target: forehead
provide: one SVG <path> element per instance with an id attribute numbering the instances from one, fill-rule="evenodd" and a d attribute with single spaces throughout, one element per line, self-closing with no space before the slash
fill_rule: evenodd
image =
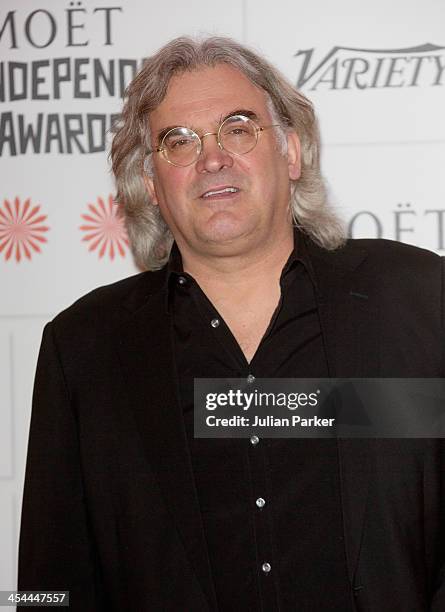
<path id="1" fill-rule="evenodd" d="M 166 125 L 184 125 L 196 127 L 208 127 L 209 123 L 217 123 L 221 117 L 237 109 L 251 110 L 256 113 L 258 117 L 263 118 L 268 115 L 265 92 L 253 84 L 237 69 L 226 64 L 220 64 L 214 67 L 208 67 L 175 75 L 170 81 L 166 95 L 161 103 L 149 116 L 150 127 L 154 131 L 162 130 Z"/>

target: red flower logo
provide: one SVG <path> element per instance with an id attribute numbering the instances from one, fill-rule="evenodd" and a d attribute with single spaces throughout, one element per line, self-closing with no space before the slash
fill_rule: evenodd
<path id="1" fill-rule="evenodd" d="M 31 202 L 29 198 L 21 205 L 19 198 L 16 197 L 13 205 L 7 200 L 4 201 L 3 208 L 0 207 L 0 253 L 5 250 L 5 259 L 8 260 L 15 254 L 16 261 L 20 262 L 23 256 L 30 260 L 32 256 L 32 251 L 39 252 L 41 251 L 39 244 L 47 242 L 47 240 L 43 233 L 48 231 L 50 227 L 42 225 L 42 222 L 46 220 L 47 215 L 39 215 L 40 205 L 37 205 L 31 208 Z"/>
<path id="2" fill-rule="evenodd" d="M 116 251 L 125 258 L 126 248 L 129 244 L 123 218 L 113 200 L 113 198 L 110 194 L 107 205 L 102 198 L 98 196 L 97 205 L 88 203 L 89 214 L 82 214 L 81 216 L 88 224 L 80 226 L 81 231 L 86 232 L 82 240 L 89 242 L 89 252 L 98 249 L 99 258 L 102 258 L 107 251 L 111 260 L 113 261 Z"/>

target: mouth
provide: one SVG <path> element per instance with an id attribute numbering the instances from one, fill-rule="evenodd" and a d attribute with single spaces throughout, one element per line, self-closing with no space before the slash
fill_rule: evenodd
<path id="1" fill-rule="evenodd" d="M 240 192 L 240 189 L 234 186 L 230 186 L 216 187 L 203 193 L 200 198 L 205 200 L 212 199 L 222 199 L 231 198 Z"/>

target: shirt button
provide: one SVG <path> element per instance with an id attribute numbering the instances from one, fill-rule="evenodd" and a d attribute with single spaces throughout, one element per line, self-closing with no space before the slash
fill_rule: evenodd
<path id="1" fill-rule="evenodd" d="M 262 571 L 265 573 L 269 573 L 271 570 L 271 565 L 267 562 L 266 562 L 262 564 Z"/>
<path id="2" fill-rule="evenodd" d="M 255 380 L 255 376 L 254 376 L 251 374 L 249 374 L 246 379 L 249 384 L 253 383 Z"/>
<path id="3" fill-rule="evenodd" d="M 251 444 L 254 446 L 258 444 L 259 442 L 259 437 L 255 435 L 252 435 L 250 439 Z"/>
<path id="4" fill-rule="evenodd" d="M 265 503 L 266 503 L 264 499 L 260 497 L 260 498 L 257 499 L 256 502 L 257 507 L 261 508 L 264 507 Z"/>
<path id="5" fill-rule="evenodd" d="M 220 323 L 219 319 L 216 318 L 211 320 L 211 325 L 213 328 L 217 328 L 218 327 Z"/>
<path id="6" fill-rule="evenodd" d="M 179 276 L 178 281 L 179 284 L 181 285 L 185 285 L 187 283 L 187 279 L 185 277 L 181 276 Z"/>

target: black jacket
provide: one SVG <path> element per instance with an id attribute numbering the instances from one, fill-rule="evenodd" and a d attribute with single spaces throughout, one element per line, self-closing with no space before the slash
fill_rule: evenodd
<path id="1" fill-rule="evenodd" d="M 217 607 L 187 444 L 177 394 L 172 358 L 170 321 L 165 308 L 165 269 L 157 272 L 144 273 L 93 291 L 55 318 L 45 329 L 36 375 L 21 523 L 18 590 L 70 590 L 71 610 L 81 612 L 103 611 L 216 611 Z M 445 608 L 445 456 L 441 440 L 343 440 L 338 440 L 345 549 L 351 584 L 351 608 L 361 612 L 443 612 Z M 330 377 L 440 377 L 444 375 L 444 260 L 430 252 L 384 240 L 355 240 L 333 253 L 307 243 L 316 278 L 323 335 L 327 351 Z"/>

